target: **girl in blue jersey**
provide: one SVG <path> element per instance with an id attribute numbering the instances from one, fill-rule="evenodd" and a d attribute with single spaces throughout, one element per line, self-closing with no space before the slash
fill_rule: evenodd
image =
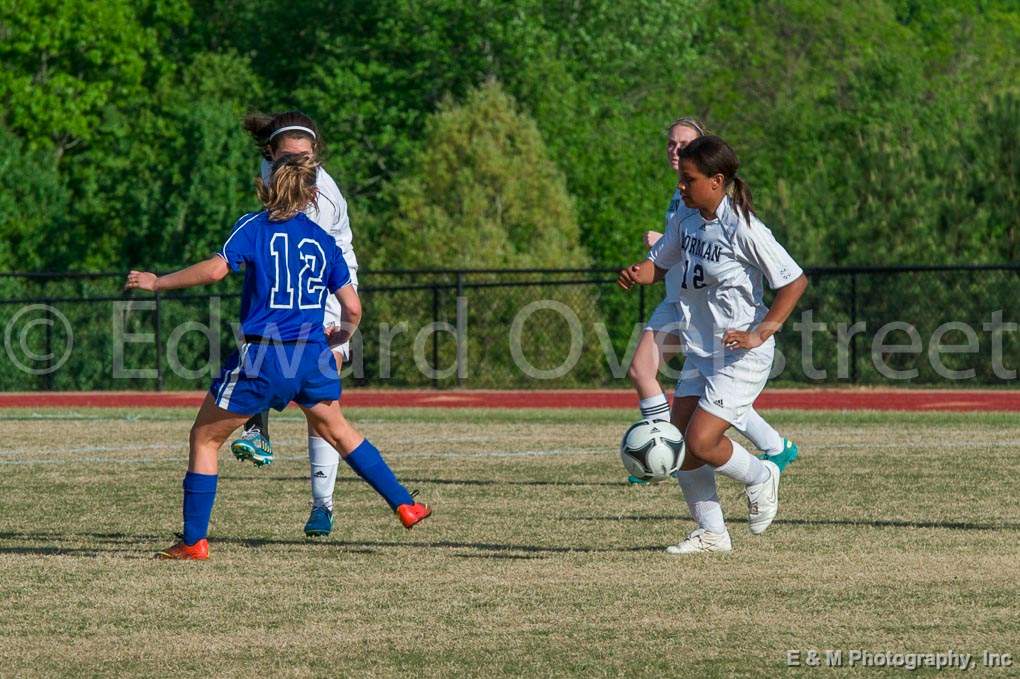
<path id="1" fill-rule="evenodd" d="M 216 491 L 219 448 L 250 416 L 272 407 L 282 411 L 292 400 L 302 408 L 310 428 L 340 452 L 344 460 L 386 500 L 408 529 L 430 515 L 429 506 L 415 502 L 384 461 L 376 448 L 346 421 L 338 406 L 341 388 L 331 344 L 346 341 L 361 318 L 360 302 L 342 253 L 332 237 L 301 212 L 316 199 L 316 164 L 307 155 L 287 154 L 274 161 L 270 181 L 256 180 L 258 195 L 266 210 L 241 217 L 220 251 L 207 260 L 166 276 L 131 270 L 125 287 L 153 291 L 180 289 L 220 281 L 231 271 L 245 270 L 240 322 L 245 341 L 227 360 L 201 406 L 191 431 L 188 471 L 184 479 L 183 534 L 178 542 L 156 556 L 171 559 L 208 559 L 207 529 Z M 322 327 L 326 294 L 336 294 L 348 324 L 328 337 Z"/>

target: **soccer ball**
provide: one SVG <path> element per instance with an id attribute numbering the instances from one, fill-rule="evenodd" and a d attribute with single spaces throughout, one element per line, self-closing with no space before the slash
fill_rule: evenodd
<path id="1" fill-rule="evenodd" d="M 630 426 L 624 435 L 620 448 L 620 457 L 625 467 L 630 474 L 640 479 L 655 482 L 664 480 L 680 467 L 684 458 L 685 444 L 681 432 L 669 422 L 664 420 L 642 420 Z"/>

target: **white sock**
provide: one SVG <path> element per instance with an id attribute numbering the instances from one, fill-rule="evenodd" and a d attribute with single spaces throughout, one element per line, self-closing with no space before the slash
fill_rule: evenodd
<path id="1" fill-rule="evenodd" d="M 338 452 L 322 438 L 315 436 L 308 436 L 308 447 L 311 470 L 311 487 L 314 506 L 323 506 L 332 511 L 333 507 L 333 497 L 338 467 L 341 458 Z"/>
<path id="2" fill-rule="evenodd" d="M 768 469 L 761 460 L 753 456 L 737 442 L 732 441 L 733 450 L 730 459 L 722 465 L 716 468 L 717 472 L 746 485 L 750 485 L 764 482 L 768 477 L 769 473 Z"/>
<path id="3" fill-rule="evenodd" d="M 744 435 L 760 450 L 768 454 L 776 454 L 782 452 L 784 448 L 783 437 L 753 408 L 748 411 L 746 422 L 743 428 L 737 428 Z"/>
<path id="4" fill-rule="evenodd" d="M 694 470 L 678 472 L 677 479 L 691 514 L 699 527 L 713 533 L 721 534 L 726 532 L 722 509 L 718 497 L 715 479 L 715 471 L 711 466 L 706 464 Z"/>
<path id="5" fill-rule="evenodd" d="M 670 420 L 670 408 L 665 394 L 660 393 L 654 396 L 640 400 L 639 406 L 642 418 L 647 419 L 661 419 Z"/>

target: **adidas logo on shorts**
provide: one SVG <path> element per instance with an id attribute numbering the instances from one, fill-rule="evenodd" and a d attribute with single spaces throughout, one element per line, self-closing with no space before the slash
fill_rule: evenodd
<path id="1" fill-rule="evenodd" d="M 714 404 L 720 407 L 724 407 L 724 404 L 723 399 L 719 399 L 713 401 Z"/>

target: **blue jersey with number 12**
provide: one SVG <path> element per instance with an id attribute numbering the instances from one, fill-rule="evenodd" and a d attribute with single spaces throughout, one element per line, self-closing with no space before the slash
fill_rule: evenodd
<path id="1" fill-rule="evenodd" d="M 242 333 L 248 336 L 257 336 L 286 341 L 297 340 L 325 340 L 323 325 L 326 296 L 351 283 L 350 273 L 341 252 L 330 235 L 306 216 L 300 213 L 286 221 L 270 221 L 267 212 L 245 214 L 237 223 L 218 255 L 224 258 L 232 271 L 246 270 L 241 308 Z"/>

